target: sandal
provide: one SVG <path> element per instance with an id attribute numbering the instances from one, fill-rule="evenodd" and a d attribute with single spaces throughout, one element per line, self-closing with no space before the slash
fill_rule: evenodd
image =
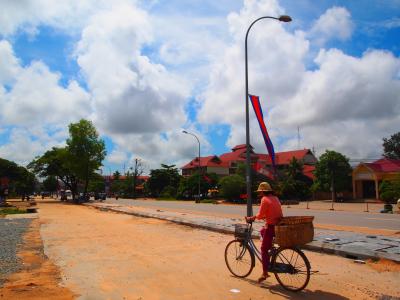
<path id="1" fill-rule="evenodd" d="M 258 283 L 260 283 L 264 281 L 269 277 L 271 276 L 268 275 L 263 275 L 258 278 Z"/>

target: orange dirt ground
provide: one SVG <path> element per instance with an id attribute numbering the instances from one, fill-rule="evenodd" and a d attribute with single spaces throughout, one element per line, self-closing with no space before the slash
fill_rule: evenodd
<path id="1" fill-rule="evenodd" d="M 29 282 L 44 286 L 39 294 L 42 299 L 71 299 L 74 295 L 80 295 L 81 299 L 251 299 L 373 299 L 384 295 L 400 298 L 400 273 L 397 265 L 390 262 L 367 262 L 367 264 L 357 264 L 345 258 L 306 251 L 313 269 L 320 272 L 313 275 L 307 288 L 303 292 L 296 294 L 283 290 L 272 275 L 265 284 L 260 285 L 256 281 L 261 272 L 259 263 L 247 279 L 239 279 L 231 276 L 225 265 L 223 253 L 226 245 L 233 237 L 227 235 L 196 229 L 158 220 L 141 218 L 120 214 L 99 211 L 88 207 L 51 203 L 39 203 L 39 213 L 42 224 L 40 231 L 49 261 L 44 260 L 43 265 L 49 267 L 41 272 L 35 268 L 25 271 L 30 279 L 18 281 L 20 275 L 16 274 L 11 277 L 11 284 L 16 287 L 20 281 L 22 290 L 15 289 L 3 299 L 27 299 L 26 295 L 34 288 L 29 287 Z M 57 285 L 60 277 L 52 262 L 59 268 L 64 288 Z M 44 276 L 42 283 L 32 280 L 39 276 Z M 26 248 L 32 243 L 32 239 L 26 239 Z M 65 298 L 52 297 L 52 295 L 65 295 Z M 238 289 L 240 293 L 232 293 L 231 289 Z M 25 254 L 25 259 L 29 262 L 29 256 Z"/>
<path id="2" fill-rule="evenodd" d="M 42 242 L 39 231 L 40 224 L 38 219 L 33 220 L 30 228 L 24 237 L 24 245 L 19 249 L 18 256 L 23 261 L 23 266 L 22 270 L 11 275 L 6 283 L 0 290 L 0 299 L 45 299 L 66 300 L 75 299 L 74 295 L 66 288 L 60 286 L 60 273 L 57 267 L 48 259 L 42 254 Z"/>

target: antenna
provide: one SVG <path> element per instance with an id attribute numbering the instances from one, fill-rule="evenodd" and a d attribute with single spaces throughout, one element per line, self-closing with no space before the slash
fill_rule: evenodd
<path id="1" fill-rule="evenodd" d="M 297 149 L 300 149 L 300 128 L 301 127 L 297 126 L 297 136 L 298 142 Z"/>

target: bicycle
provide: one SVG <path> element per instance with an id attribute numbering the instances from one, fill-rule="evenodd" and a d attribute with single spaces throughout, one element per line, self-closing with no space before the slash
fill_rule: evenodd
<path id="1" fill-rule="evenodd" d="M 270 251 L 270 263 L 269 272 L 273 273 L 280 285 L 287 290 L 297 292 L 303 290 L 309 283 L 311 272 L 311 266 L 309 261 L 305 254 L 297 247 L 281 247 L 273 245 Z M 235 276 L 240 278 L 244 278 L 250 275 L 255 265 L 255 257 L 261 262 L 261 254 L 254 242 L 252 236 L 252 221 L 245 224 L 235 224 L 235 240 L 230 241 L 225 248 L 225 262 L 230 272 Z"/>

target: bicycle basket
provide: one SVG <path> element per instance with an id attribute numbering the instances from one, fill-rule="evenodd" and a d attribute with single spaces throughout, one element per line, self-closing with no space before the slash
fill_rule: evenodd
<path id="1" fill-rule="evenodd" d="M 303 217 L 297 216 L 299 217 L 284 217 L 275 227 L 275 243 L 282 247 L 287 247 L 298 246 L 306 244 L 312 241 L 314 237 L 314 229 L 312 221 L 313 221 L 314 217 L 305 216 Z"/>
<path id="2" fill-rule="evenodd" d="M 241 239 L 246 239 L 250 232 L 248 225 L 244 224 L 235 224 L 235 232 L 234 234 L 236 238 Z"/>

